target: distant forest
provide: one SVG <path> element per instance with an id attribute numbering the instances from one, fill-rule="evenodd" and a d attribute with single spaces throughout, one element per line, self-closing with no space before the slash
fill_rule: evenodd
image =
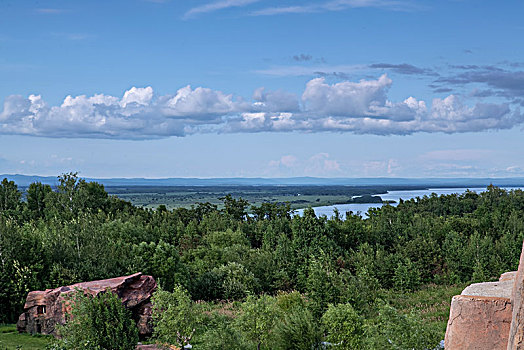
<path id="1" fill-rule="evenodd" d="M 423 197 L 401 202 L 395 207 L 388 205 L 370 210 L 368 219 L 349 212 L 343 221 L 338 214 L 331 218 L 317 217 L 312 209 L 305 209 L 303 216 L 292 216 L 290 205 L 285 203 L 262 203 L 254 207 L 244 199 L 226 195 L 220 208 L 210 203 L 198 203 L 189 208 L 168 209 L 162 204 L 156 210 L 140 208 L 107 193 L 103 185 L 81 179 L 72 173 L 60 176 L 56 190 L 40 183 L 32 183 L 23 194 L 14 182 L 4 179 L 0 186 L 0 323 L 15 323 L 21 311 L 28 291 L 57 287 L 83 281 L 109 278 L 138 272 L 153 275 L 163 290 L 170 292 L 182 287 L 193 300 L 212 304 L 245 300 L 260 295 L 277 296 L 295 291 L 305 298 L 307 311 L 317 323 L 332 306 L 348 304 L 367 327 L 362 337 L 370 331 L 383 332 L 379 322 L 391 322 L 392 318 L 384 319 L 384 305 L 396 294 L 414 295 L 430 288 L 447 288 L 473 281 L 486 281 L 498 277 L 502 272 L 516 270 L 524 236 L 524 191 L 518 190 L 507 191 L 490 185 L 483 193 L 466 192 L 462 194 Z M 434 320 L 433 336 L 426 336 L 432 341 L 443 339 L 443 316 Z M 226 317 L 222 322 L 234 322 Z M 449 304 L 448 295 L 442 298 Z"/>

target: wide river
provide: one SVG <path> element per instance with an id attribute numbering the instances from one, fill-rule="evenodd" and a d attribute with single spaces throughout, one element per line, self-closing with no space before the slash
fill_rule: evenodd
<path id="1" fill-rule="evenodd" d="M 385 201 L 396 201 L 390 205 L 396 206 L 400 199 L 407 200 L 418 197 L 429 196 L 433 193 L 440 195 L 446 195 L 454 193 L 464 193 L 468 188 L 439 188 L 437 189 L 413 190 L 389 191 L 385 194 L 378 195 Z M 337 204 L 328 206 L 312 207 L 317 216 L 325 215 L 328 217 L 332 217 L 334 213 L 334 208 L 338 209 L 342 218 L 345 218 L 345 213 L 351 210 L 354 214 L 359 213 L 363 217 L 367 217 L 367 213 L 370 208 L 380 207 L 384 204 L 378 203 L 363 204 L 354 203 L 350 204 Z M 478 193 L 486 190 L 485 186 L 484 188 L 469 188 L 470 191 L 474 191 Z M 516 189 L 524 189 L 520 187 L 501 187 L 507 190 Z M 299 215 L 303 214 L 304 209 L 298 209 L 294 212 Z"/>

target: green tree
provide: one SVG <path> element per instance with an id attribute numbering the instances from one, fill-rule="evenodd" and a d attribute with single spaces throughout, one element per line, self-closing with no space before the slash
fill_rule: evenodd
<path id="1" fill-rule="evenodd" d="M 378 316 L 370 320 L 366 326 L 366 346 L 370 349 L 410 349 L 417 350 L 432 349 L 437 346 L 441 338 L 440 332 L 424 324 L 416 314 L 401 314 L 394 308 L 386 304 L 382 304 L 378 306 Z"/>
<path id="2" fill-rule="evenodd" d="M 27 207 L 30 212 L 33 219 L 43 218 L 45 214 L 45 205 L 46 207 L 45 199 L 48 193 L 52 192 L 51 186 L 37 182 L 35 183 L 31 183 L 26 192 L 27 203 Z"/>
<path id="3" fill-rule="evenodd" d="M 225 197 L 218 198 L 223 201 L 224 205 L 224 211 L 229 215 L 235 220 L 239 221 L 243 221 L 247 216 L 246 208 L 250 205 L 248 202 L 242 198 L 234 199 L 230 193 L 225 196 Z"/>
<path id="4" fill-rule="evenodd" d="M 277 317 L 277 311 L 275 307 L 275 299 L 266 295 L 259 296 L 261 297 L 249 296 L 247 299 L 241 306 L 241 310 L 239 315 L 235 321 L 237 328 L 241 329 L 248 339 L 257 344 L 257 349 L 260 350 L 262 344 L 266 344 L 271 335 L 270 333 L 273 327 Z"/>
<path id="5" fill-rule="evenodd" d="M 18 190 L 18 186 L 13 182 L 15 181 L 10 181 L 5 177 L 0 184 L 0 210 L 9 213 L 14 213 L 18 208 L 20 204 L 21 194 L 22 193 Z"/>
<path id="6" fill-rule="evenodd" d="M 284 350 L 299 350 L 320 349 L 322 336 L 320 328 L 317 322 L 309 310 L 301 308 L 293 308 L 290 312 L 286 313 L 282 319 L 275 325 L 273 335 L 273 345 L 275 349 Z"/>
<path id="7" fill-rule="evenodd" d="M 255 292 L 258 286 L 257 280 L 253 274 L 245 268 L 242 264 L 232 262 L 215 269 L 214 269 L 222 282 L 221 285 L 223 293 L 223 297 L 226 299 L 236 300 L 245 298 L 246 296 Z"/>
<path id="8" fill-rule="evenodd" d="M 340 302 L 343 294 L 344 283 L 342 277 L 337 272 L 328 256 L 323 255 L 319 258 L 313 258 L 309 265 L 309 271 L 306 285 L 307 295 L 310 302 L 309 307 L 315 317 L 320 317 L 328 307 L 328 304 L 335 304 Z"/>
<path id="9" fill-rule="evenodd" d="M 326 340 L 335 345 L 337 349 L 350 350 L 362 348 L 362 344 L 364 332 L 363 320 L 353 308 L 350 304 L 340 304 L 336 305 L 330 304 L 327 310 L 322 317 L 321 320 L 326 336 Z"/>
<path id="10" fill-rule="evenodd" d="M 198 321 L 198 316 L 193 304 L 187 291 L 180 286 L 175 286 L 172 293 L 162 290 L 157 290 L 153 296 L 152 300 L 153 306 L 153 311 L 152 315 L 154 327 L 154 336 L 161 342 L 172 344 L 182 347 L 190 343 L 195 331 Z"/>
<path id="11" fill-rule="evenodd" d="M 80 291 L 75 292 L 66 302 L 71 306 L 71 314 L 67 316 L 67 321 L 65 325 L 58 330 L 60 339 L 55 342 L 58 348 L 66 350 L 77 350 L 81 349 L 96 350 L 134 350 L 138 341 L 138 330 L 134 322 L 131 317 L 131 313 L 123 305 L 117 295 L 113 293 L 108 288 L 108 290 L 95 296 L 85 295 Z"/>
<path id="12" fill-rule="evenodd" d="M 394 284 L 397 289 L 405 291 L 408 290 L 413 290 L 419 287 L 421 282 L 420 273 L 417 268 L 415 264 L 411 262 L 410 258 L 406 258 L 404 262 L 399 262 L 397 267 L 394 273 Z"/>

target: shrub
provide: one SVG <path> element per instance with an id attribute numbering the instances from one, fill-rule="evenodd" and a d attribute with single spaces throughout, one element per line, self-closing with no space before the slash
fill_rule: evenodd
<path id="1" fill-rule="evenodd" d="M 350 304 L 340 304 L 335 306 L 331 304 L 328 309 L 324 314 L 321 319 L 322 324 L 326 333 L 326 340 L 331 343 L 336 345 L 338 349 L 345 350 L 362 348 L 363 332 L 363 322 L 361 318 Z"/>
<path id="2" fill-rule="evenodd" d="M 254 348 L 254 345 L 244 338 L 242 333 L 230 324 L 222 323 L 206 331 L 201 338 L 201 341 L 198 348 L 204 350 L 228 349 L 243 350 L 250 350 Z"/>
<path id="3" fill-rule="evenodd" d="M 432 349 L 438 345 L 442 335 L 423 323 L 421 319 L 414 313 L 408 314 L 399 314 L 396 309 L 386 304 L 378 306 L 378 316 L 367 325 L 366 336 L 367 348 L 372 349 L 411 349 L 415 350 Z"/>
<path id="4" fill-rule="evenodd" d="M 241 306 L 241 312 L 235 321 L 237 328 L 241 330 L 246 336 L 250 340 L 257 344 L 257 349 L 260 349 L 261 344 L 266 344 L 277 317 L 277 312 L 275 306 L 275 299 L 266 295 L 259 296 L 261 297 L 249 296 L 247 299 Z"/>
<path id="5" fill-rule="evenodd" d="M 301 350 L 320 349 L 322 336 L 317 323 L 310 311 L 306 309 L 298 308 L 294 308 L 283 317 L 275 326 L 273 333 L 274 345 L 274 349 L 285 350 Z"/>
<path id="6" fill-rule="evenodd" d="M 156 291 L 152 298 L 153 308 L 152 316 L 154 327 L 154 334 L 157 339 L 162 342 L 176 345 L 182 347 L 189 343 L 195 331 L 197 323 L 197 313 L 194 309 L 193 304 L 186 290 L 179 286 L 175 286 L 172 293 L 162 290 Z"/>
<path id="7" fill-rule="evenodd" d="M 276 297 L 276 306 L 280 312 L 286 313 L 296 308 L 306 308 L 306 301 L 304 297 L 298 291 L 294 291 L 286 293 L 281 291 Z"/>
<path id="8" fill-rule="evenodd" d="M 226 264 L 216 269 L 217 274 L 221 276 L 223 296 L 226 299 L 231 299 L 236 300 L 245 298 L 246 296 L 255 292 L 257 288 L 257 281 L 254 275 L 241 264 L 233 262 Z"/>
<path id="9" fill-rule="evenodd" d="M 416 265 L 408 258 L 403 262 L 399 262 L 394 272 L 394 284 L 396 288 L 400 290 L 407 291 L 413 290 L 419 287 L 421 283 L 421 278 L 420 273 Z"/>
<path id="10" fill-rule="evenodd" d="M 138 331 L 135 323 L 131 318 L 131 314 L 122 304 L 120 299 L 108 289 L 104 292 L 97 295 L 97 296 L 85 295 L 80 291 L 74 292 L 66 302 L 71 308 L 71 312 L 64 326 L 59 328 L 58 333 L 61 338 L 55 342 L 55 349 L 62 349 L 67 350 L 72 349 L 101 350 L 99 349 L 116 350 L 130 350 L 135 349 L 138 339 Z"/>

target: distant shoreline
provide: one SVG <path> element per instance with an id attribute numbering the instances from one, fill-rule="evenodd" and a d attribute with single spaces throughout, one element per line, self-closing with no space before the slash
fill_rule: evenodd
<path id="1" fill-rule="evenodd" d="M 84 177 L 79 174 L 79 178 L 84 178 L 88 181 L 95 181 L 107 187 L 134 187 L 199 186 L 322 186 L 348 186 L 352 187 L 375 186 L 387 186 L 404 187 L 409 190 L 414 187 L 421 188 L 450 188 L 473 187 L 484 187 L 491 184 L 502 187 L 516 186 L 524 186 L 524 177 L 504 178 L 390 178 L 386 177 L 372 178 L 331 178 L 309 177 L 270 178 L 198 178 L 96 178 Z M 25 187 L 34 182 L 39 182 L 53 186 L 58 184 L 57 176 L 47 176 L 12 174 L 0 174 L 0 179 L 6 178 L 21 187 Z"/>

